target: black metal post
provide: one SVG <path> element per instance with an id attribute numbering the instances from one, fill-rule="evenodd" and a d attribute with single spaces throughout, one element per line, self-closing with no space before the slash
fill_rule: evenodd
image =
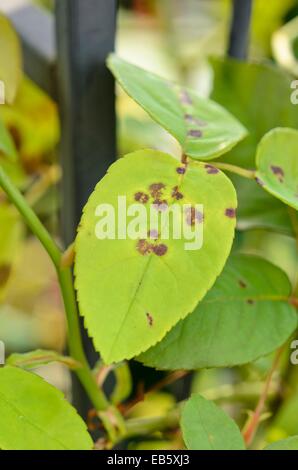
<path id="1" fill-rule="evenodd" d="M 62 221 L 63 237 L 66 244 L 70 244 L 74 240 L 83 207 L 96 184 L 102 177 L 116 156 L 116 128 L 114 88 L 114 81 L 105 64 L 106 57 L 114 48 L 116 20 L 116 0 L 57 0 L 56 5 L 57 52 L 57 75 L 59 103 L 62 131 L 60 154 L 63 171 L 62 192 Z M 88 405 L 75 385 L 75 404 L 83 416 L 86 412 Z M 96 357 L 91 342 L 85 333 L 84 342 L 87 356 L 92 364 Z"/>
<path id="2" fill-rule="evenodd" d="M 228 56 L 241 60 L 245 60 L 247 56 L 249 42 L 250 28 L 251 18 L 252 12 L 253 0 L 233 0 L 233 12 L 228 51 Z"/>

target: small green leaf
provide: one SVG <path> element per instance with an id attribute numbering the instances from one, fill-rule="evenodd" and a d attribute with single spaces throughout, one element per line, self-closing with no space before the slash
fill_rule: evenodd
<path id="1" fill-rule="evenodd" d="M 146 365 L 160 369 L 195 369 L 211 367 L 229 367 L 251 362 L 262 356 L 270 353 L 283 344 L 297 327 L 297 315 L 294 308 L 288 304 L 287 299 L 291 293 L 291 286 L 287 277 L 281 270 L 265 260 L 254 256 L 240 255 L 232 255 L 229 260 L 222 274 L 212 289 L 198 306 L 193 313 L 184 320 L 179 322 L 161 342 L 140 356 L 139 360 Z"/>
<path id="2" fill-rule="evenodd" d="M 184 441 L 188 449 L 193 450 L 245 450 L 244 442 L 241 434 L 235 422 L 229 417 L 219 408 L 212 402 L 205 399 L 199 395 L 192 395 L 183 407 L 182 414 L 181 424 Z"/>
<path id="3" fill-rule="evenodd" d="M 298 210 L 298 131 L 293 129 L 285 128 L 277 128 L 265 135 L 258 147 L 256 161 L 258 171 L 257 176 L 260 181 L 263 188 L 270 193 L 290 206 Z"/>
<path id="4" fill-rule="evenodd" d="M 5 450 L 88 450 L 92 448 L 93 444 L 85 425 L 72 406 L 64 399 L 63 394 L 38 376 L 15 367 L 7 366 L 0 370 L 0 449 Z"/>
<path id="5" fill-rule="evenodd" d="M 182 165 L 170 155 L 151 150 L 144 150 L 128 155 L 111 166 L 106 177 L 97 186 L 85 208 L 75 245 L 75 273 L 80 311 L 96 347 L 107 364 L 136 356 L 156 343 L 181 319 L 189 314 L 212 286 L 223 267 L 229 254 L 234 235 L 235 223 L 236 196 L 233 186 L 225 175 L 209 165 L 192 161 L 186 165 Z M 169 209 L 175 204 L 179 208 L 182 220 L 188 220 L 183 204 L 190 204 L 193 209 L 195 204 L 203 204 L 204 215 L 196 213 L 198 219 L 200 215 L 204 234 L 202 249 L 187 250 L 185 238 L 173 239 L 173 224 L 179 215 L 170 218 L 169 237 L 160 238 L 161 233 L 157 231 L 157 240 L 151 240 L 146 232 L 145 237 L 121 239 L 117 236 L 119 223 L 116 221 L 115 239 L 97 239 L 95 232 L 99 220 L 95 213 L 99 204 L 108 204 L 115 209 L 116 219 L 119 206 L 118 196 L 125 196 L 127 208 L 141 199 L 149 221 L 150 211 L 158 211 L 159 204 L 162 200 Z"/>
<path id="6" fill-rule="evenodd" d="M 23 368 L 29 370 L 40 366 L 49 364 L 54 362 L 58 362 L 64 365 L 70 369 L 77 369 L 81 367 L 77 361 L 70 357 L 63 356 L 58 353 L 54 351 L 40 350 L 36 350 L 26 353 L 22 354 L 16 353 L 10 355 L 7 359 L 6 363 L 9 365 Z"/>
<path id="7" fill-rule="evenodd" d="M 184 153 L 194 159 L 209 160 L 217 157 L 227 152 L 246 136 L 246 130 L 230 113 L 213 101 L 202 98 L 193 91 L 167 81 L 154 74 L 144 70 L 121 59 L 115 55 L 109 55 L 108 66 L 126 92 L 157 122 L 178 140 Z"/>
<path id="8" fill-rule="evenodd" d="M 298 450 L 298 436 L 293 436 L 286 439 L 275 442 L 267 446 L 264 450 Z"/>
<path id="9" fill-rule="evenodd" d="M 2 15 L 0 15 L 0 48 L 1 52 L 0 59 L 0 81 L 4 83 L 4 97 L 6 102 L 10 104 L 14 101 L 22 75 L 22 65 L 21 50 L 18 38 L 9 20 Z"/>
<path id="10" fill-rule="evenodd" d="M 13 141 L 10 135 L 6 129 L 3 123 L 0 118 L 0 158 L 2 155 L 14 161 L 17 159 L 17 154 L 15 146 Z M 1 165 L 1 160 L 0 163 Z"/>

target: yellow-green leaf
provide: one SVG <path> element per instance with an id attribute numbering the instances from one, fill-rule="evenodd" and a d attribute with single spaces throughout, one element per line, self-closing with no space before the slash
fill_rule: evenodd
<path id="1" fill-rule="evenodd" d="M 4 85 L 4 94 L 5 102 L 10 104 L 14 101 L 22 75 L 22 64 L 20 44 L 17 36 L 9 20 L 2 15 L 0 15 L 0 52 L 1 50 L 0 59 L 0 80 Z"/>

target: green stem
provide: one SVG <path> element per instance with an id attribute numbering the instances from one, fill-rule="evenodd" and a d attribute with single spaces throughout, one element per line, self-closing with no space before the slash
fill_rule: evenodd
<path id="1" fill-rule="evenodd" d="M 250 179 L 255 180 L 256 176 L 255 171 L 253 170 L 248 170 L 231 164 L 218 162 L 212 162 L 212 165 L 219 169 L 237 174 L 243 177 Z"/>
<path id="2" fill-rule="evenodd" d="M 56 269 L 59 281 L 67 318 L 68 328 L 68 343 L 71 356 L 76 360 L 80 362 L 82 366 L 76 372 L 82 384 L 94 406 L 99 412 L 108 409 L 109 404 L 103 392 L 97 386 L 91 370 L 90 370 L 83 348 L 80 332 L 76 299 L 73 285 L 72 272 L 70 268 L 62 268 L 61 263 L 62 253 L 48 232 L 22 195 L 10 180 L 2 168 L 0 166 L 0 185 L 14 205 L 23 217 L 28 226 L 40 241 L 49 255 Z"/>

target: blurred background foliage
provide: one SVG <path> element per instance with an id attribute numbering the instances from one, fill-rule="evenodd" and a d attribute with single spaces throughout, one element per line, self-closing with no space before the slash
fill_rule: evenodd
<path id="1" fill-rule="evenodd" d="M 256 144 L 266 131 L 277 126 L 298 127 L 298 108 L 290 103 L 290 83 L 298 74 L 298 0 L 254 0 L 249 60 L 260 65 L 242 64 L 225 60 L 232 2 L 225 0 L 121 0 L 118 20 L 117 50 L 122 57 L 147 69 L 195 88 L 203 96 L 211 96 L 232 111 L 250 130 L 251 136 L 223 159 L 245 167 L 253 167 Z M 30 235 L 17 214 L 1 191 L 0 199 L 0 337 L 6 344 L 7 352 L 24 352 L 35 348 L 54 349 L 60 352 L 65 349 L 65 328 L 62 306 L 55 274 L 47 257 L 38 243 Z M 13 103 L 0 107 L 0 117 L 11 134 L 19 154 L 17 162 L 1 161 L 13 180 L 22 190 L 45 224 L 59 240 L 59 198 L 58 187 L 61 174 L 57 157 L 57 146 L 59 142 L 59 123 L 56 105 L 24 75 Z M 239 223 L 234 249 L 257 254 L 271 261 L 286 271 L 293 283 L 297 282 L 297 247 L 289 211 L 284 205 L 248 182 L 234 179 L 239 195 Z M 195 372 L 188 381 L 191 390 L 219 403 L 242 425 L 248 416 L 242 410 L 253 409 L 262 388 L 264 379 L 272 361 L 271 355 L 247 366 L 226 370 L 207 370 Z M 257 437 L 257 446 L 298 433 L 298 380 L 297 367 L 291 366 L 287 355 L 280 372 L 274 377 L 270 390 L 271 410 L 277 411 L 273 420 L 270 413 L 265 415 Z M 177 154 L 180 150 L 176 142 L 144 113 L 128 96 L 117 88 L 118 134 L 119 156 L 139 148 L 150 147 Z M 149 371 L 142 384 L 129 382 L 124 398 L 130 403 L 133 393 L 143 391 L 137 404 L 132 403 L 128 412 L 131 417 L 161 415 L 174 404 L 185 385 L 185 378 L 173 377 L 174 384 L 143 394 L 151 380 Z M 178 433 L 156 434 L 150 441 L 134 440 L 128 444 L 131 449 L 178 448 L 184 446 Z M 69 394 L 69 378 L 62 366 L 42 368 L 41 373 Z M 43 8 L 53 9 L 53 0 L 34 0 Z"/>

